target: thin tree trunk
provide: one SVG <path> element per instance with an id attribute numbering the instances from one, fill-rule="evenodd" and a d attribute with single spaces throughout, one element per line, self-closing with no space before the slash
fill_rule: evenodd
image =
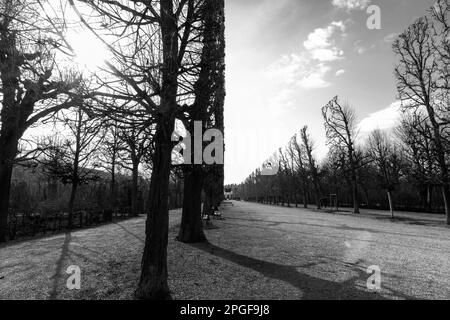
<path id="1" fill-rule="evenodd" d="M 389 205 L 391 216 L 391 218 L 394 218 L 394 208 L 392 196 L 392 192 L 391 191 L 387 191 L 388 201 L 389 201 Z"/>
<path id="2" fill-rule="evenodd" d="M 184 197 L 181 223 L 178 235 L 177 240 L 186 243 L 197 243 L 206 241 L 206 238 L 204 234 L 201 216 L 202 215 L 201 208 L 201 197 L 203 181 L 203 170 L 201 165 L 193 165 L 189 171 L 189 169 L 185 170 L 184 187 Z"/>
<path id="3" fill-rule="evenodd" d="M 113 155 L 112 162 L 111 175 L 110 194 L 110 205 L 112 210 L 114 210 L 116 205 L 116 196 L 115 198 L 116 192 L 115 190 L 116 184 L 115 178 L 116 174 L 115 170 L 116 164 L 116 159 L 115 155 Z"/>
<path id="4" fill-rule="evenodd" d="M 433 193 L 432 187 L 433 186 L 429 185 L 427 187 L 427 193 L 425 201 L 426 207 L 429 213 L 430 211 L 430 214 L 433 210 L 432 205 L 432 191 Z"/>
<path id="5" fill-rule="evenodd" d="M 79 183 L 79 173 L 81 146 L 81 138 L 82 116 L 82 111 L 80 108 L 78 111 L 78 115 L 76 131 L 76 144 L 74 158 L 73 166 L 72 181 L 72 186 L 71 193 L 68 206 L 68 215 L 69 213 L 68 222 L 68 228 L 72 230 L 73 224 L 73 218 L 74 204 L 77 190 Z"/>
<path id="6" fill-rule="evenodd" d="M 369 193 L 367 189 L 362 186 L 361 187 L 361 188 L 363 191 L 366 203 L 366 207 L 369 208 L 370 208 Z"/>
<path id="7" fill-rule="evenodd" d="M 450 225 L 450 213 L 449 215 L 450 207 L 450 191 L 448 185 L 444 185 L 443 187 L 442 185 L 442 190 L 445 207 L 446 220 L 446 224 L 449 225 Z"/>
<path id="8" fill-rule="evenodd" d="M 138 179 L 139 173 L 138 171 L 139 163 L 135 161 L 133 161 L 132 168 L 132 178 L 131 199 L 131 216 L 135 216 L 134 217 L 138 216 L 139 212 L 138 207 Z"/>
<path id="9" fill-rule="evenodd" d="M 68 207 L 68 228 L 71 229 L 73 228 L 73 221 L 74 205 L 77 189 L 78 185 L 78 181 L 76 180 L 72 182 L 71 192 Z"/>
<path id="10" fill-rule="evenodd" d="M 352 183 L 352 191 L 353 205 L 353 209 L 354 207 L 353 213 L 358 214 L 360 213 L 359 206 L 358 195 L 358 191 L 357 184 L 356 180 L 353 180 Z"/>
<path id="11" fill-rule="evenodd" d="M 317 188 L 315 188 L 315 197 L 317 209 L 320 210 L 321 208 L 320 200 L 318 190 L 317 192 Z"/>

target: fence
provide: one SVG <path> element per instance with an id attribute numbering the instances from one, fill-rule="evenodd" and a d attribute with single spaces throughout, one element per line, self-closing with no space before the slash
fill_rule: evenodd
<path id="1" fill-rule="evenodd" d="M 54 234 L 59 233 L 67 229 L 69 224 L 69 214 L 65 212 L 42 213 L 36 212 L 24 212 L 10 211 L 8 217 L 9 240 L 12 240 L 23 237 L 33 237 L 39 235 Z M 79 228 L 83 228 L 115 220 L 122 220 L 128 218 L 130 210 L 129 208 L 121 208 L 113 211 L 101 210 L 80 210 L 73 213 L 72 222 L 72 229 Z"/>

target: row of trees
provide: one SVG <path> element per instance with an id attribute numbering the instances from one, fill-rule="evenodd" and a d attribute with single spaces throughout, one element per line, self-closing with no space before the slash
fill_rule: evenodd
<path id="1" fill-rule="evenodd" d="M 4 0 L 0 6 L 0 85 L 1 111 L 0 126 L 0 242 L 7 240 L 7 224 L 13 168 L 20 164 L 37 163 L 48 174 L 71 186 L 67 209 L 71 217 L 79 186 L 93 180 L 96 171 L 109 172 L 111 201 L 108 206 L 114 208 L 117 169 L 120 165 L 132 172 L 132 214 L 137 213 L 137 181 L 144 171 L 150 176 L 145 210 L 147 214 L 145 246 L 142 261 L 142 271 L 135 297 L 147 299 L 170 298 L 167 280 L 168 211 L 171 188 L 180 178 L 184 181 L 182 220 L 178 240 L 185 242 L 205 241 L 201 218 L 202 192 L 205 201 L 204 210 L 218 205 L 223 197 L 223 163 L 208 164 L 173 164 L 173 134 L 178 120 L 189 133 L 200 120 L 203 132 L 213 128 L 223 133 L 223 108 L 225 96 L 224 0 L 90 1 L 61 0 L 58 5 L 51 1 Z M 107 47 L 110 57 L 96 73 L 83 72 L 73 67 L 76 55 L 66 35 L 69 28 L 85 28 Z M 43 125 L 50 122 L 55 123 L 55 128 L 62 128 L 59 134 L 25 144 L 23 137 L 30 127 Z M 71 21 L 67 15 L 69 9 L 76 13 L 77 19 Z M 183 152 L 193 152 L 189 157 L 194 157 L 194 151 L 186 147 Z"/>
<path id="2" fill-rule="evenodd" d="M 418 19 L 401 34 L 393 45 L 393 51 L 398 57 L 399 61 L 395 71 L 397 86 L 404 116 L 396 129 L 389 131 L 374 130 L 365 140 L 358 136 L 358 125 L 355 111 L 346 103 L 342 103 L 337 96 L 322 108 L 322 112 L 329 151 L 328 156 L 319 164 L 312 154 L 313 144 L 306 127 L 291 139 L 287 147 L 281 148 L 267 163 L 279 163 L 279 172 L 275 175 L 265 175 L 264 170 L 258 169 L 249 176 L 243 184 L 233 187 L 237 197 L 258 201 L 277 203 L 298 203 L 298 196 L 302 196 L 305 208 L 312 197 L 319 209 L 331 193 L 339 196 L 340 202 L 348 205 L 352 203 L 353 213 L 359 213 L 360 203 L 363 195 L 365 207 L 374 202 L 378 204 L 386 202 L 379 198 L 380 191 L 384 189 L 390 212 L 394 212 L 394 199 L 398 200 L 398 206 L 407 209 L 432 211 L 432 201 L 443 205 L 447 218 L 447 223 L 450 224 L 449 191 L 449 165 L 450 153 L 449 142 L 450 88 L 449 84 L 450 30 L 449 26 L 450 4 L 449 0 L 439 0 L 428 15 Z M 441 190 L 442 198 L 438 200 L 433 190 Z M 423 199 L 422 203 L 414 199 Z"/>

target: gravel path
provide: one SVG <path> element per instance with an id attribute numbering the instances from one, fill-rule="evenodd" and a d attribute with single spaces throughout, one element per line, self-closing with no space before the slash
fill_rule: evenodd
<path id="1" fill-rule="evenodd" d="M 180 219 L 180 211 L 171 212 L 169 243 L 169 283 L 174 299 L 450 299 L 450 229 L 436 222 L 413 224 L 407 221 L 393 222 L 366 214 L 360 216 L 319 212 L 311 210 L 270 206 L 235 201 L 233 206 L 223 206 L 224 221 L 214 221 L 214 228 L 205 231 L 210 243 L 193 245 L 177 243 L 175 239 Z M 130 299 L 139 277 L 140 260 L 143 246 L 145 217 L 36 240 L 8 244 L 0 247 L 0 299 Z M 81 290 L 70 291 L 66 287 L 66 268 L 71 265 L 79 265 L 82 273 Z M 367 290 L 368 267 L 376 265 L 381 269 L 381 290 Z"/>

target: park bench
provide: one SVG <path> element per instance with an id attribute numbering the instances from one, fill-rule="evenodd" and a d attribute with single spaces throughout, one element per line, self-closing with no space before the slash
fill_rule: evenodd
<path id="1" fill-rule="evenodd" d="M 214 207 L 212 213 L 213 211 L 213 219 L 220 220 L 224 220 L 224 219 L 218 207 Z"/>
<path id="2" fill-rule="evenodd" d="M 207 212 L 206 214 L 202 214 L 202 220 L 205 222 L 206 226 L 211 226 L 212 224 L 210 216 Z"/>

